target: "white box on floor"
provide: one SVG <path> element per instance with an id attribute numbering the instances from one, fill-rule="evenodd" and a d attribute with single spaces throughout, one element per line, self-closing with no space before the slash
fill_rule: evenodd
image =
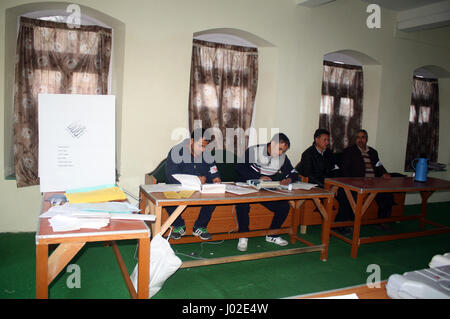
<path id="1" fill-rule="evenodd" d="M 450 299 L 450 264 L 438 267 L 407 272 L 402 275 L 396 274 L 390 276 L 386 288 L 388 296 L 394 299 Z"/>

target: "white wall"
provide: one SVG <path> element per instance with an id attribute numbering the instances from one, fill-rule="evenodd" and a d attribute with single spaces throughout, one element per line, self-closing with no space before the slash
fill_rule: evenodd
<path id="1" fill-rule="evenodd" d="M 262 38 L 275 46 L 260 49 L 260 74 L 256 105 L 255 128 L 278 127 L 290 137 L 292 146 L 288 153 L 294 165 L 299 161 L 301 153 L 312 141 L 312 135 L 318 124 L 323 57 L 326 53 L 347 49 L 359 51 L 380 62 L 379 66 L 365 66 L 365 88 L 363 125 L 368 128 L 370 136 L 369 144 L 377 148 L 386 167 L 393 171 L 402 171 L 407 134 L 412 73 L 415 68 L 425 65 L 438 65 L 450 71 L 450 45 L 448 41 L 450 29 L 403 35 L 394 32 L 396 13 L 382 9 L 382 29 L 368 29 L 365 24 L 367 3 L 356 0 L 341 0 L 313 9 L 296 6 L 293 0 L 138 0 L 120 1 L 98 0 L 94 1 L 80 0 L 80 4 L 102 12 L 124 23 L 125 42 L 120 44 L 124 51 L 123 76 L 123 87 L 115 89 L 122 92 L 121 135 L 121 178 L 120 185 L 137 195 L 138 185 L 144 182 L 144 174 L 154 169 L 175 142 L 171 140 L 172 129 L 188 126 L 187 110 L 192 37 L 195 32 L 217 28 L 231 28 L 244 30 Z M 40 207 L 39 187 L 17 189 L 14 182 L 3 179 L 3 153 L 0 159 L 0 232 L 21 231 L 34 231 Z M 445 132 L 450 114 L 450 81 L 440 81 L 441 134 L 439 161 L 449 163 L 449 137 Z M 5 80 L 9 75 L 3 76 L 12 58 L 1 45 L 0 53 L 0 100 L 6 101 Z M 2 0 L 0 4 L 0 23 L 4 25 L 6 9 L 34 1 Z M 4 115 L 1 111 L 0 148 L 4 153 Z M 448 192 L 437 196 L 433 195 L 430 200 L 450 200 Z M 5 27 L 0 29 L 0 39 L 5 39 Z M 417 202 L 416 198 L 407 197 L 409 202 Z M 447 172 L 439 176 L 450 178 Z"/>

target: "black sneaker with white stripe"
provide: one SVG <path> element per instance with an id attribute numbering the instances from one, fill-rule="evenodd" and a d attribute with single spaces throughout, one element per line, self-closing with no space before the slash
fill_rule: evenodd
<path id="1" fill-rule="evenodd" d="M 200 237 L 203 240 L 208 240 L 212 239 L 212 237 L 209 233 L 206 228 L 201 228 L 203 227 L 195 228 L 194 226 L 193 231 L 193 235 L 196 236 Z"/>

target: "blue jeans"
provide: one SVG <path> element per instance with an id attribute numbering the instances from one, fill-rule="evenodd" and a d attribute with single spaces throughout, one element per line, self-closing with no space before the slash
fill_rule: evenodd
<path id="1" fill-rule="evenodd" d="M 282 225 L 287 217 L 289 213 L 290 207 L 288 201 L 276 201 L 272 202 L 263 202 L 259 203 L 274 213 L 273 219 L 269 229 L 279 229 Z M 245 203 L 243 204 L 236 204 L 236 210 L 239 227 L 239 232 L 249 232 L 249 212 L 250 208 L 249 204 Z"/>

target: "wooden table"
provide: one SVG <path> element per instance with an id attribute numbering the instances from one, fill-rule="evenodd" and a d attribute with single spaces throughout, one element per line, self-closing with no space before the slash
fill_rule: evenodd
<path id="1" fill-rule="evenodd" d="M 332 227 L 353 226 L 353 235 L 351 240 L 341 235 L 331 231 L 331 234 L 351 244 L 352 245 L 351 254 L 353 258 L 357 257 L 358 247 L 362 244 L 430 235 L 446 233 L 450 233 L 450 227 L 433 222 L 426 219 L 426 212 L 427 200 L 434 191 L 450 190 L 450 181 L 429 177 L 426 182 L 415 182 L 412 177 L 393 177 L 389 179 L 381 178 L 329 178 L 325 179 L 325 189 L 331 190 L 334 188 L 343 188 L 349 201 L 354 213 L 354 221 L 348 222 L 340 222 L 332 223 Z M 422 200 L 420 215 L 393 217 L 366 221 L 365 224 L 383 223 L 406 220 L 420 220 L 420 231 L 397 234 L 360 238 L 360 228 L 362 223 L 361 219 L 368 207 L 378 193 L 385 193 L 388 192 L 420 192 Z M 426 223 L 435 226 L 435 229 L 423 230 Z M 357 192 L 356 202 L 350 191 Z"/>
<path id="2" fill-rule="evenodd" d="M 150 247 L 150 230 L 145 222 L 132 220 L 111 220 L 109 225 L 100 229 L 81 229 L 77 231 L 53 232 L 48 218 L 39 218 L 38 227 L 36 234 L 36 298 L 43 299 L 48 299 L 48 286 L 87 242 L 97 242 L 104 241 L 111 242 L 122 274 L 128 289 L 132 298 L 148 299 L 149 294 L 149 269 Z M 116 240 L 138 239 L 138 286 L 137 293 L 132 284 L 127 270 L 115 241 Z M 43 213 L 51 207 L 50 203 L 46 201 L 53 193 L 44 193 L 44 198 L 41 212 Z M 49 245 L 58 244 L 57 248 L 49 255 Z"/>
<path id="3" fill-rule="evenodd" d="M 374 284 L 374 287 L 370 287 L 366 284 L 359 285 L 355 286 L 332 290 L 309 294 L 302 295 L 294 297 L 296 299 L 302 299 L 333 298 L 331 297 L 338 298 L 341 296 L 356 294 L 359 299 L 389 299 L 391 298 L 387 295 L 386 288 L 387 281 L 378 282 L 378 286 Z"/>
<path id="4" fill-rule="evenodd" d="M 154 224 L 153 234 L 164 234 L 179 215 L 181 215 L 184 209 L 189 206 L 206 205 L 221 205 L 245 203 L 255 203 L 284 200 L 288 201 L 294 211 L 292 215 L 292 226 L 289 232 L 292 244 L 296 239 L 306 244 L 308 247 L 289 249 L 278 251 L 243 255 L 221 258 L 213 258 L 205 260 L 187 262 L 183 263 L 182 268 L 199 266 L 246 260 L 251 260 L 276 256 L 287 255 L 315 251 L 321 251 L 321 260 L 326 261 L 328 252 L 329 239 L 330 233 L 330 220 L 329 216 L 331 211 L 334 193 L 319 188 L 315 188 L 308 190 L 278 191 L 274 192 L 263 190 L 254 193 L 243 195 L 236 195 L 227 192 L 223 194 L 203 194 L 199 192 L 195 192 L 190 198 L 176 199 L 167 199 L 163 193 L 159 192 L 148 192 L 145 185 L 140 185 L 140 201 L 145 204 L 144 214 L 156 214 L 156 221 Z M 321 240 L 321 245 L 315 245 L 297 236 L 298 221 L 299 217 L 298 215 L 300 207 L 306 199 L 312 199 L 323 217 Z M 280 234 L 280 230 L 263 230 L 237 233 L 217 234 L 212 234 L 212 240 L 234 239 L 244 237 Z M 178 206 L 166 221 L 162 225 L 161 221 L 162 209 L 168 206 Z"/>

